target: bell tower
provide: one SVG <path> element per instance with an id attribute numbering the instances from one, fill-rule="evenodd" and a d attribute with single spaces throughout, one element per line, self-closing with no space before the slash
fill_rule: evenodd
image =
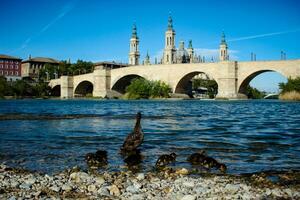
<path id="1" fill-rule="evenodd" d="M 130 44 L 129 61 L 129 65 L 139 65 L 139 59 L 140 55 L 139 50 L 139 39 L 137 35 L 137 29 L 135 24 L 134 23 L 132 30 L 132 35 L 130 40 Z"/>
<path id="2" fill-rule="evenodd" d="M 192 45 L 192 40 L 189 40 L 189 44 L 187 49 L 189 57 L 190 64 L 191 63 L 195 62 L 194 61 L 194 49 Z"/>
<path id="3" fill-rule="evenodd" d="M 175 42 L 175 31 L 173 28 L 173 21 L 171 16 L 169 16 L 168 23 L 168 28 L 166 32 L 165 33 L 165 46 L 163 58 L 163 64 L 171 64 L 175 63 L 176 57 L 175 58 L 176 53 Z"/>
<path id="4" fill-rule="evenodd" d="M 225 36 L 224 32 L 222 32 L 221 43 L 220 42 L 219 56 L 219 60 L 221 61 L 225 61 L 229 60 L 228 49 L 227 42 L 226 44 Z"/>

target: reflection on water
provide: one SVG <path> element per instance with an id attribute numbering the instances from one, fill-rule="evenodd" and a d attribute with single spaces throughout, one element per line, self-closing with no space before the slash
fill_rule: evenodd
<path id="1" fill-rule="evenodd" d="M 0 162 L 5 162 L 10 165 L 52 173 L 76 165 L 86 168 L 84 157 L 87 152 L 94 152 L 98 149 L 104 149 L 108 151 L 109 170 L 119 170 L 121 166 L 127 165 L 119 151 L 125 137 L 132 129 L 134 125 L 136 112 L 141 111 L 143 115 L 142 126 L 145 133 L 145 139 L 141 148 L 142 162 L 139 166 L 145 170 L 151 170 L 159 155 L 174 152 L 178 155 L 176 166 L 192 167 L 185 160 L 192 153 L 201 149 L 205 150 L 208 154 L 228 166 L 228 173 L 243 173 L 267 170 L 300 169 L 300 104 L 294 102 L 266 101 L 116 101 L 70 100 L 66 101 L 54 100 L 9 100 L 0 102 Z"/>

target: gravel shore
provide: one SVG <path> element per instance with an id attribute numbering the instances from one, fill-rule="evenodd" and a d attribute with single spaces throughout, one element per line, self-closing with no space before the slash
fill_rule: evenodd
<path id="1" fill-rule="evenodd" d="M 53 175 L 42 174 L 34 172 L 29 172 L 24 170 L 14 169 L 2 164 L 0 167 L 0 199 L 105 199 L 134 199 L 138 200 L 145 199 L 173 199 L 178 200 L 213 199 L 300 199 L 300 171 L 268 174 L 264 173 L 244 175 L 208 174 L 193 174 L 184 168 L 175 170 L 169 169 L 159 172 L 135 173 L 130 171 L 122 172 L 105 172 L 101 173 L 95 172 L 85 172 L 75 167 L 75 168 Z"/>

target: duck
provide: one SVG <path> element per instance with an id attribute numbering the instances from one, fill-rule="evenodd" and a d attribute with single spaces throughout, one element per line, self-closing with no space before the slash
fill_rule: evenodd
<path id="1" fill-rule="evenodd" d="M 201 151 L 202 152 L 194 153 L 187 158 L 187 161 L 194 165 L 201 165 L 209 169 L 211 168 L 215 168 L 221 171 L 222 172 L 226 172 L 227 168 L 225 164 L 219 162 L 213 158 L 206 155 L 205 152 Z"/>
<path id="2" fill-rule="evenodd" d="M 158 168 L 161 167 L 165 167 L 165 166 L 170 164 L 176 161 L 176 156 L 178 156 L 174 153 L 170 153 L 172 154 L 165 154 L 160 156 L 157 161 L 155 166 Z"/>
<path id="3" fill-rule="evenodd" d="M 126 152 L 130 152 L 136 150 L 142 143 L 144 138 L 144 134 L 141 127 L 141 114 L 139 111 L 136 115 L 136 121 L 135 126 L 133 130 L 130 134 L 128 134 L 121 148 L 121 151 Z"/>
<path id="4" fill-rule="evenodd" d="M 96 153 L 87 153 L 85 157 L 85 159 L 88 165 L 91 166 L 100 166 L 107 165 L 108 161 L 107 158 L 107 151 L 103 150 L 97 150 Z"/>

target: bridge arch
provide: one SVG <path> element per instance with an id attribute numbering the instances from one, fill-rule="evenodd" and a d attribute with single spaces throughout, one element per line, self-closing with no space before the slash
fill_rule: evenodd
<path id="1" fill-rule="evenodd" d="M 128 74 L 130 75 L 121 76 L 123 77 L 118 77 L 112 85 L 111 90 L 113 90 L 119 93 L 124 94 L 127 86 L 129 86 L 132 81 L 137 78 L 141 78 L 145 79 L 146 78 L 140 75 L 134 74 Z"/>
<path id="2" fill-rule="evenodd" d="M 286 78 L 288 78 L 285 74 L 278 70 L 270 69 L 263 69 L 261 70 L 255 71 L 248 74 L 243 78 L 242 79 L 241 81 L 240 79 L 240 84 L 238 86 L 238 93 L 241 94 L 246 94 L 247 88 L 247 87 L 253 79 L 261 74 L 268 72 L 275 72 Z"/>
<path id="3" fill-rule="evenodd" d="M 51 96 L 60 97 L 61 95 L 61 85 L 55 85 L 55 86 L 51 88 Z"/>
<path id="4" fill-rule="evenodd" d="M 93 93 L 93 83 L 89 81 L 85 80 L 80 82 L 79 82 L 76 87 L 73 88 L 75 88 L 74 91 L 74 97 L 82 97 Z"/>
<path id="5" fill-rule="evenodd" d="M 201 74 L 205 75 L 208 79 L 213 80 L 217 82 L 217 80 L 215 79 L 209 74 L 205 72 L 201 71 L 194 71 L 183 75 L 180 79 L 176 82 L 174 90 L 174 93 L 186 94 L 190 96 L 192 96 L 192 83 L 191 79 L 196 76 Z M 218 86 L 218 83 L 217 84 Z M 217 91 L 216 92 L 217 94 Z"/>

